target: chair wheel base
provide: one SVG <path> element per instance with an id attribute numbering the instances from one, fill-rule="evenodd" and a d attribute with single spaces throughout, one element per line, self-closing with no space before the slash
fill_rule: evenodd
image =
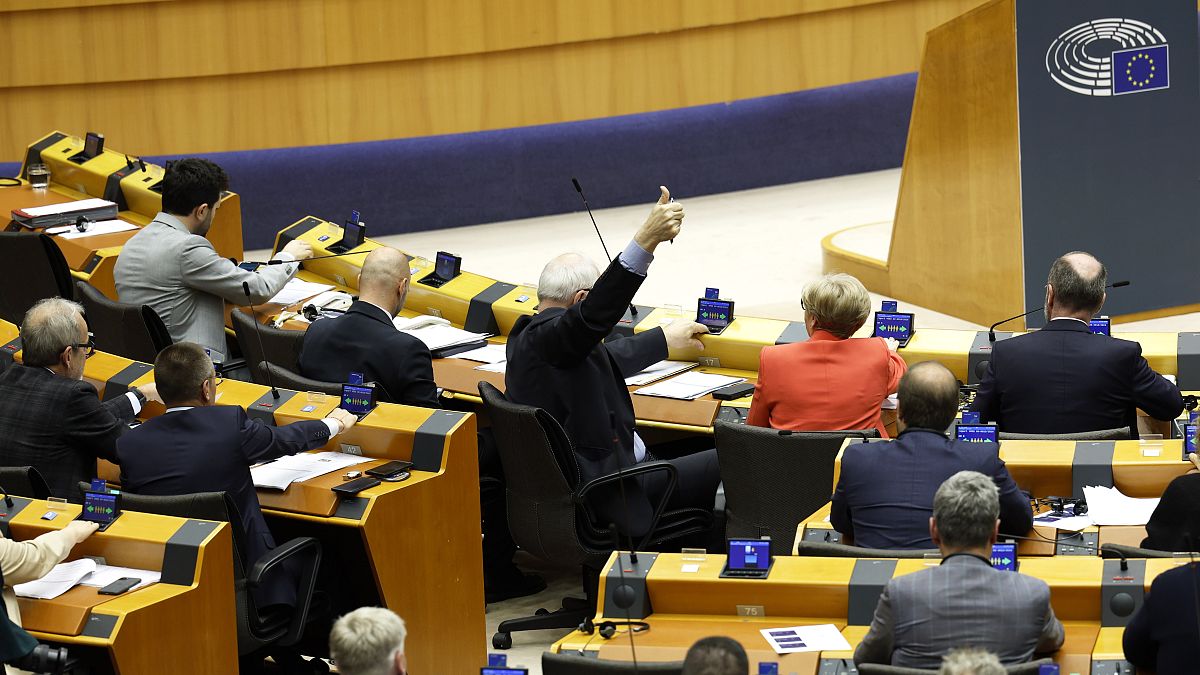
<path id="1" fill-rule="evenodd" d="M 504 633 L 498 632 L 493 635 L 492 640 L 493 649 L 506 650 L 512 648 L 512 636 L 508 633 Z"/>

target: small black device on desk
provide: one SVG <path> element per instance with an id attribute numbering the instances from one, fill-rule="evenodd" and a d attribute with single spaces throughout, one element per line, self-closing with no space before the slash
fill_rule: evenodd
<path id="1" fill-rule="evenodd" d="M 766 579 L 773 564 L 769 538 L 757 539 L 731 539 L 727 539 L 728 553 L 726 565 L 720 574 L 720 578 Z"/>
<path id="2" fill-rule="evenodd" d="M 434 272 L 420 279 L 418 283 L 433 287 L 438 288 L 460 275 L 461 265 L 461 257 L 442 251 L 436 253 Z"/>
<path id="3" fill-rule="evenodd" d="M 120 595 L 130 590 L 142 581 L 134 577 L 122 577 L 99 589 L 98 593 L 104 595 Z"/>
<path id="4" fill-rule="evenodd" d="M 380 485 L 381 483 L 380 479 L 370 476 L 365 476 L 333 486 L 331 490 L 343 497 L 348 497 L 353 496 L 364 490 Z"/>
<path id="5" fill-rule="evenodd" d="M 719 335 L 734 321 L 734 302 L 730 300 L 700 298 L 698 301 L 696 322 L 706 326 L 710 335 Z"/>
<path id="6" fill-rule="evenodd" d="M 367 475 L 376 477 L 385 480 L 397 475 L 405 472 L 413 466 L 412 462 L 399 460 L 395 460 L 366 470 Z"/>
<path id="7" fill-rule="evenodd" d="M 105 531 L 121 514 L 119 493 L 90 491 L 85 491 L 83 506 L 79 519 L 85 521 L 97 523 L 100 531 Z"/>
<path id="8" fill-rule="evenodd" d="M 241 269 L 252 272 L 255 272 L 262 264 L 261 262 L 249 261 L 244 261 L 238 264 L 238 266 Z"/>
<path id="9" fill-rule="evenodd" d="M 78 164 L 82 164 L 102 154 L 104 147 L 104 135 L 96 132 L 87 132 L 85 137 L 84 148 L 82 151 L 71 156 L 67 159 Z"/>
<path id="10" fill-rule="evenodd" d="M 902 312 L 881 312 L 875 312 L 873 337 L 891 338 L 898 340 L 900 348 L 907 347 L 915 331 L 915 325 L 914 314 Z"/>
<path id="11" fill-rule="evenodd" d="M 1183 426 L 1183 455 L 1182 460 L 1189 461 L 1188 454 L 1196 452 L 1197 431 L 1200 426 L 1196 423 L 1185 423 Z"/>
<path id="12" fill-rule="evenodd" d="M 352 211 L 350 220 L 346 221 L 343 227 L 343 235 L 340 241 L 327 248 L 332 253 L 338 254 L 348 252 L 356 248 L 365 242 L 365 223 L 360 222 L 360 215 L 358 211 Z"/>
<path id="13" fill-rule="evenodd" d="M 377 404 L 375 389 L 371 384 L 343 384 L 342 388 L 340 408 L 356 415 L 360 420 L 375 408 Z"/>
<path id="14" fill-rule="evenodd" d="M 713 398 L 717 400 L 733 400 L 751 395 L 754 390 L 754 384 L 745 382 L 728 385 L 717 390 L 712 393 Z"/>
<path id="15" fill-rule="evenodd" d="M 1011 571 L 1016 572 L 1018 568 L 1017 547 L 1016 542 L 998 542 L 992 545 L 991 556 L 991 563 L 994 569 L 1005 571 Z"/>

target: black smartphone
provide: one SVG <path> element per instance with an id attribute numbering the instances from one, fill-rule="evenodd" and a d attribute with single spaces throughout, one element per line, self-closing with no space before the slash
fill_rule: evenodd
<path id="1" fill-rule="evenodd" d="M 107 585 L 99 589 L 98 593 L 104 595 L 120 595 L 130 590 L 139 584 L 141 580 L 137 578 L 129 577 L 122 577 Z"/>
<path id="2" fill-rule="evenodd" d="M 383 479 L 405 471 L 412 467 L 412 462 L 396 460 L 398 461 L 390 461 L 382 465 L 368 469 L 364 472 L 368 475 Z"/>
<path id="3" fill-rule="evenodd" d="M 382 481 L 372 476 L 367 476 L 342 483 L 331 488 L 331 490 L 344 497 L 353 496 L 364 490 L 380 485 Z"/>
<path id="4" fill-rule="evenodd" d="M 255 272 L 262 264 L 261 262 L 249 261 L 244 261 L 238 264 L 238 266 L 241 269 L 252 272 Z"/>

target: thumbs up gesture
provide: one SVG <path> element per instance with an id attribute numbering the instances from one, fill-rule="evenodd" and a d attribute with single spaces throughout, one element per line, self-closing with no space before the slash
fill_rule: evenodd
<path id="1" fill-rule="evenodd" d="M 652 253 L 657 245 L 665 241 L 672 240 L 680 233 L 682 221 L 684 217 L 684 210 L 680 203 L 671 201 L 670 192 L 665 186 L 660 186 L 661 194 L 659 200 L 653 207 L 645 222 L 634 236 L 635 242 L 645 250 Z"/>

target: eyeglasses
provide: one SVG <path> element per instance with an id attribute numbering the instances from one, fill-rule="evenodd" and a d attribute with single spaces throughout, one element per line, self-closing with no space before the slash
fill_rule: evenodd
<path id="1" fill-rule="evenodd" d="M 82 344 L 76 343 L 68 345 L 70 348 L 79 349 L 86 349 L 85 357 L 91 357 L 95 352 L 96 347 L 94 341 L 94 336 L 92 332 L 88 332 L 87 336 L 88 336 L 87 342 Z"/>

